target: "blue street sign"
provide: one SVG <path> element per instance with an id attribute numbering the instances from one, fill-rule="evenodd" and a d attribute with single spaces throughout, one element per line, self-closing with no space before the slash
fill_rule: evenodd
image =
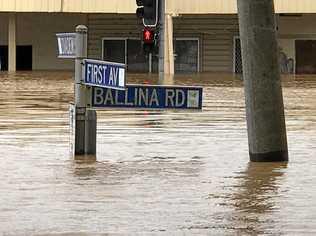
<path id="1" fill-rule="evenodd" d="M 133 108 L 156 109 L 202 109 L 202 87 L 194 87 L 170 86 L 148 85 L 127 85 L 125 91 L 93 87 L 92 94 L 92 102 L 91 100 L 92 107 L 96 109 L 101 108 Z"/>
<path id="2" fill-rule="evenodd" d="M 85 70 L 83 76 L 83 80 L 84 84 L 88 85 L 93 86 L 123 90 L 125 89 L 125 80 L 126 76 L 125 69 L 125 64 L 115 63 L 97 60 L 85 59 L 84 62 L 84 66 Z"/>

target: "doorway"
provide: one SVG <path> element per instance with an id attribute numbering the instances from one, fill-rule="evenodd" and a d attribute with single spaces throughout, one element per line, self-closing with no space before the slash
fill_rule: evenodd
<path id="1" fill-rule="evenodd" d="M 7 71 L 8 69 L 8 46 L 5 46 L 1 45 L 0 48 L 0 70 L 3 71 Z"/>
<path id="2" fill-rule="evenodd" d="M 32 70 L 32 47 L 31 45 L 28 45 L 24 46 L 17 46 L 16 53 L 16 69 L 19 70 Z"/>
<path id="3" fill-rule="evenodd" d="M 316 74 L 316 40 L 296 40 L 295 43 L 296 63 L 296 73 L 299 74 Z"/>

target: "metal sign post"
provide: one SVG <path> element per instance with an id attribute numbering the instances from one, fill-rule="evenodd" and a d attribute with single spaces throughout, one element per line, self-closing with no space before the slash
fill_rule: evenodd
<path id="1" fill-rule="evenodd" d="M 91 95 L 89 88 L 82 84 L 83 72 L 82 68 L 83 60 L 87 58 L 87 32 L 88 30 L 86 26 L 80 25 L 76 27 L 76 39 L 75 43 L 76 47 L 75 72 L 75 101 L 76 113 L 75 136 L 75 159 L 77 155 L 96 155 L 96 111 L 88 109 L 87 108 L 90 99 L 89 98 Z"/>
<path id="2" fill-rule="evenodd" d="M 70 150 L 75 159 L 81 160 L 83 159 L 95 160 L 96 156 L 97 122 L 97 118 L 95 109 L 112 108 L 160 109 L 179 109 L 198 110 L 202 109 L 202 95 L 203 91 L 202 87 L 184 86 L 135 85 L 126 85 L 126 65 L 122 64 L 97 60 L 87 59 L 87 27 L 83 25 L 76 26 L 76 33 L 61 34 L 57 34 L 59 58 L 75 58 L 75 104 L 70 106 Z M 164 68 L 163 64 L 164 60 L 164 46 L 160 52 L 160 63 L 162 63 L 159 68 L 163 77 L 164 72 Z M 164 38 L 163 33 L 160 37 L 163 43 Z M 164 13 L 162 19 L 164 23 Z M 164 10 L 164 3 L 162 8 Z"/>
<path id="3" fill-rule="evenodd" d="M 161 0 L 159 5 L 160 9 L 159 14 L 160 12 L 159 21 L 159 83 L 162 84 L 164 83 L 164 70 L 165 44 L 165 0 Z"/>

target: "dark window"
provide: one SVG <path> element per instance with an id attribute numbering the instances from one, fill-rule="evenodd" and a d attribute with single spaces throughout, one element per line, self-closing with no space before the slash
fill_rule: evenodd
<path id="1" fill-rule="evenodd" d="M 122 40 L 104 40 L 103 43 L 103 60 L 113 62 L 121 63 L 125 64 L 125 41 L 124 39 Z"/>
<path id="2" fill-rule="evenodd" d="M 142 45 L 140 40 L 127 39 L 127 58 L 128 62 L 127 63 L 128 67 L 128 71 L 133 72 L 148 72 L 149 70 L 149 60 L 148 56 L 145 56 L 142 49 Z"/>

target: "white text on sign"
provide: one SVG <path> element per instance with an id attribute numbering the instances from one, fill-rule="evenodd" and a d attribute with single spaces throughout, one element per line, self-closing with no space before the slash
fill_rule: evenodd
<path id="1" fill-rule="evenodd" d="M 85 71 L 84 76 L 85 76 L 84 80 L 85 84 L 100 87 L 104 87 L 118 89 L 124 89 L 125 85 L 125 65 L 118 64 L 92 60 L 87 59 L 86 61 L 85 59 Z"/>

